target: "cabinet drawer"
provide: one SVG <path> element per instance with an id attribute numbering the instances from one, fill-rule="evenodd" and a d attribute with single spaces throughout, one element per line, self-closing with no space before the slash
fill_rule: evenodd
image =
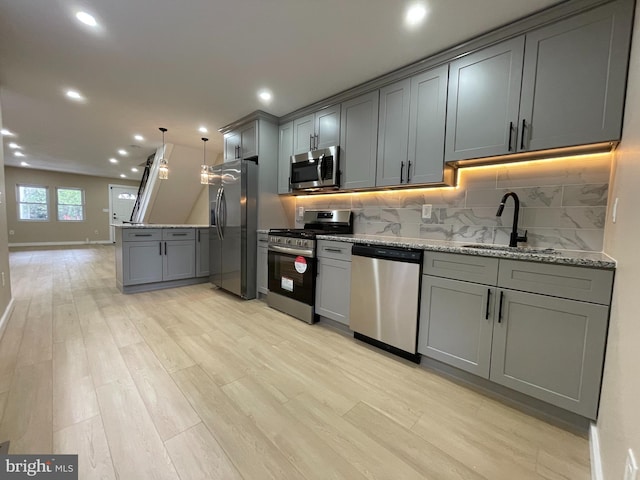
<path id="1" fill-rule="evenodd" d="M 505 288 L 530 292 L 607 305 L 610 303 L 613 279 L 613 271 L 570 266 L 517 261 L 502 259 L 500 263 L 498 279 L 498 285 Z"/>
<path id="2" fill-rule="evenodd" d="M 352 244 L 348 242 L 345 242 L 322 240 L 317 241 L 317 257 L 330 258 L 338 260 L 351 261 L 351 252 Z"/>
<path id="3" fill-rule="evenodd" d="M 162 236 L 162 229 L 127 229 L 122 230 L 122 241 L 148 241 L 161 240 Z"/>
<path id="4" fill-rule="evenodd" d="M 424 257 L 423 274 L 490 285 L 495 285 L 497 280 L 499 259 L 494 258 L 426 251 Z"/>
<path id="5" fill-rule="evenodd" d="M 176 228 L 174 229 L 162 229 L 162 240 L 195 240 L 195 228 Z"/>

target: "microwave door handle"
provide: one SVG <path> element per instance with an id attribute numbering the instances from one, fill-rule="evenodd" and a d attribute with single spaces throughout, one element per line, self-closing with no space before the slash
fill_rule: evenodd
<path id="1" fill-rule="evenodd" d="M 324 181 L 323 174 L 323 170 L 324 154 L 321 154 L 318 159 L 317 168 L 318 182 L 323 185 Z"/>

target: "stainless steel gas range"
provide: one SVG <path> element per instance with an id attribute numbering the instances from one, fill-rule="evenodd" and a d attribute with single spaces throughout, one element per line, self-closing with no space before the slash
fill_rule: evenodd
<path id="1" fill-rule="evenodd" d="M 269 294 L 267 298 L 268 305 L 311 324 L 316 321 L 315 309 L 316 267 L 316 234 L 353 234 L 353 216 L 351 210 L 307 210 L 304 214 L 304 229 L 273 229 L 269 230 L 268 253 L 268 280 Z"/>

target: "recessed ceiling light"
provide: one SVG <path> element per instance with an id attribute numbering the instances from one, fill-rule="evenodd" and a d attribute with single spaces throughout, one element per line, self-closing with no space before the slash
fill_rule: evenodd
<path id="1" fill-rule="evenodd" d="M 119 161 L 115 158 L 110 158 L 109 161 L 114 164 L 117 164 L 118 162 Z"/>
<path id="2" fill-rule="evenodd" d="M 138 172 L 138 168 L 134 167 L 133 168 L 132 166 L 131 171 L 135 173 L 136 172 Z"/>
<path id="3" fill-rule="evenodd" d="M 413 27 L 418 25 L 423 22 L 426 16 L 427 12 L 426 6 L 421 3 L 416 3 L 408 8 L 405 17 L 405 22 L 408 26 Z"/>
<path id="4" fill-rule="evenodd" d="M 97 26 L 97 22 L 95 18 L 87 12 L 79 11 L 75 15 L 78 20 L 84 24 L 93 27 Z"/>
<path id="5" fill-rule="evenodd" d="M 273 97 L 272 93 L 268 90 L 263 90 L 258 93 L 258 97 L 259 97 L 261 101 L 265 102 L 269 102 L 271 101 Z"/>
<path id="6" fill-rule="evenodd" d="M 121 179 L 122 178 L 126 178 L 126 175 L 124 174 L 120 174 Z"/>
<path id="7" fill-rule="evenodd" d="M 125 156 L 129 153 L 127 151 L 123 149 L 119 149 L 118 151 L 118 155 L 119 154 L 123 156 Z"/>
<path id="8" fill-rule="evenodd" d="M 204 133 L 208 133 L 208 129 L 206 127 L 202 126 L 200 126 L 198 130 L 199 132 Z"/>
<path id="9" fill-rule="evenodd" d="M 21 149 L 23 148 L 14 142 L 12 142 L 8 144 L 8 147 L 12 149 Z"/>
<path id="10" fill-rule="evenodd" d="M 136 134 L 135 136 L 134 134 L 134 139 L 138 141 L 144 141 L 144 137 L 142 135 Z"/>
<path id="11" fill-rule="evenodd" d="M 23 153 L 19 151 L 15 151 L 14 154 L 14 156 L 19 157 L 23 157 L 25 156 L 24 153 Z"/>
<path id="12" fill-rule="evenodd" d="M 0 130 L 0 133 L 4 136 L 14 136 L 15 134 L 8 130 L 3 128 L 3 129 Z"/>
<path id="13" fill-rule="evenodd" d="M 22 166 L 29 166 L 29 164 L 27 162 L 23 161 L 19 164 Z"/>
<path id="14" fill-rule="evenodd" d="M 78 101 L 84 100 L 84 97 L 78 92 L 74 90 L 67 90 L 65 94 L 68 98 Z"/>

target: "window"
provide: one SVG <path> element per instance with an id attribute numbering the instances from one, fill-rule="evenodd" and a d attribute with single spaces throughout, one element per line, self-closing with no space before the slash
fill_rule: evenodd
<path id="1" fill-rule="evenodd" d="M 82 189 L 74 188 L 63 188 L 59 187 L 57 190 L 57 199 L 58 221 L 84 221 L 84 192 Z"/>
<path id="2" fill-rule="evenodd" d="M 25 221 L 49 221 L 48 200 L 48 188 L 43 186 L 27 185 L 17 185 L 18 209 L 18 219 Z"/>

